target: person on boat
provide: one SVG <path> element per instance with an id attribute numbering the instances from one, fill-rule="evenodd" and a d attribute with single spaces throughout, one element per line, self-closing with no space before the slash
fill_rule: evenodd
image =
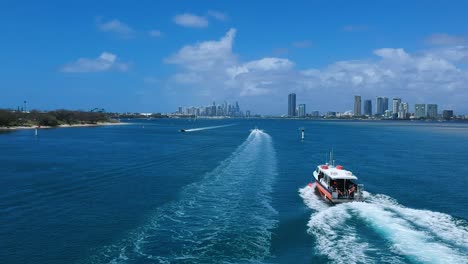
<path id="1" fill-rule="evenodd" d="M 343 196 L 343 192 L 339 189 L 338 184 L 336 180 L 335 179 L 332 183 L 332 187 L 335 192 L 338 192 L 338 197 L 342 197 Z"/>
<path id="2" fill-rule="evenodd" d="M 354 197 L 354 194 L 356 187 L 355 183 L 354 185 L 353 183 L 349 189 L 348 188 L 348 193 L 349 197 Z"/>

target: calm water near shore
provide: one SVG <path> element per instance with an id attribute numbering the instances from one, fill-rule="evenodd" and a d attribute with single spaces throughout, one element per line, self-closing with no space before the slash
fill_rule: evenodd
<path id="1" fill-rule="evenodd" d="M 0 263 L 311 263 L 468 263 L 468 124 L 458 123 L 277 120 L 217 120 L 158 119 L 138 121 L 124 126 L 111 126 L 40 130 L 37 138 L 31 129 L 0 134 Z M 328 206 L 308 185 L 316 165 L 325 161 L 326 152 L 333 148 L 337 162 L 357 174 L 367 191 L 367 202 Z M 300 130 L 304 126 L 307 139 L 300 141 Z M 265 132 L 250 132 L 255 126 Z M 180 129 L 191 130 L 181 134 Z"/>

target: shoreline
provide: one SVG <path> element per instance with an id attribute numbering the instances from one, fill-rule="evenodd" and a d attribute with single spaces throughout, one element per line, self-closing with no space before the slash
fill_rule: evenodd
<path id="1" fill-rule="evenodd" d="M 100 123 L 92 124 L 70 124 L 72 125 L 64 124 L 56 126 L 24 126 L 4 127 L 0 127 L 0 130 L 18 130 L 37 129 L 46 129 L 61 128 L 65 128 L 86 127 L 93 127 L 104 126 L 123 125 L 127 125 L 130 123 L 120 122 L 115 123 L 113 122 L 98 122 Z"/>

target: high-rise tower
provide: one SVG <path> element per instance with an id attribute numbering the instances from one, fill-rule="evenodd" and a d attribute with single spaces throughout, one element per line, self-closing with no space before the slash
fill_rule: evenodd
<path id="1" fill-rule="evenodd" d="M 424 104 L 415 104 L 415 118 L 425 118 L 426 116 L 426 105 Z"/>
<path id="2" fill-rule="evenodd" d="M 378 115 L 383 115 L 384 113 L 384 97 L 376 97 L 376 105 L 375 114 Z"/>
<path id="3" fill-rule="evenodd" d="M 365 100 L 364 103 L 364 115 L 368 116 L 372 116 L 372 101 L 370 100 Z"/>
<path id="4" fill-rule="evenodd" d="M 357 116 L 361 116 L 361 96 L 355 96 L 354 99 L 354 115 Z"/>
<path id="5" fill-rule="evenodd" d="M 299 104 L 298 107 L 298 116 L 303 118 L 304 117 L 306 116 L 306 105 L 304 104 Z"/>
<path id="6" fill-rule="evenodd" d="M 438 108 L 437 104 L 427 104 L 427 117 L 432 119 L 436 119 L 438 116 Z"/>
<path id="7" fill-rule="evenodd" d="M 288 96 L 288 116 L 296 116 L 296 94 L 294 93 L 290 93 Z"/>

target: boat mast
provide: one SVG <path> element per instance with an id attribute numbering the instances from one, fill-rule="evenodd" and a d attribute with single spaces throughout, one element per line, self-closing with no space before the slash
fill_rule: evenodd
<path id="1" fill-rule="evenodd" d="M 333 148 L 330 153 L 330 161 L 329 161 L 332 166 L 334 166 L 334 162 L 335 163 L 333 159 Z"/>

